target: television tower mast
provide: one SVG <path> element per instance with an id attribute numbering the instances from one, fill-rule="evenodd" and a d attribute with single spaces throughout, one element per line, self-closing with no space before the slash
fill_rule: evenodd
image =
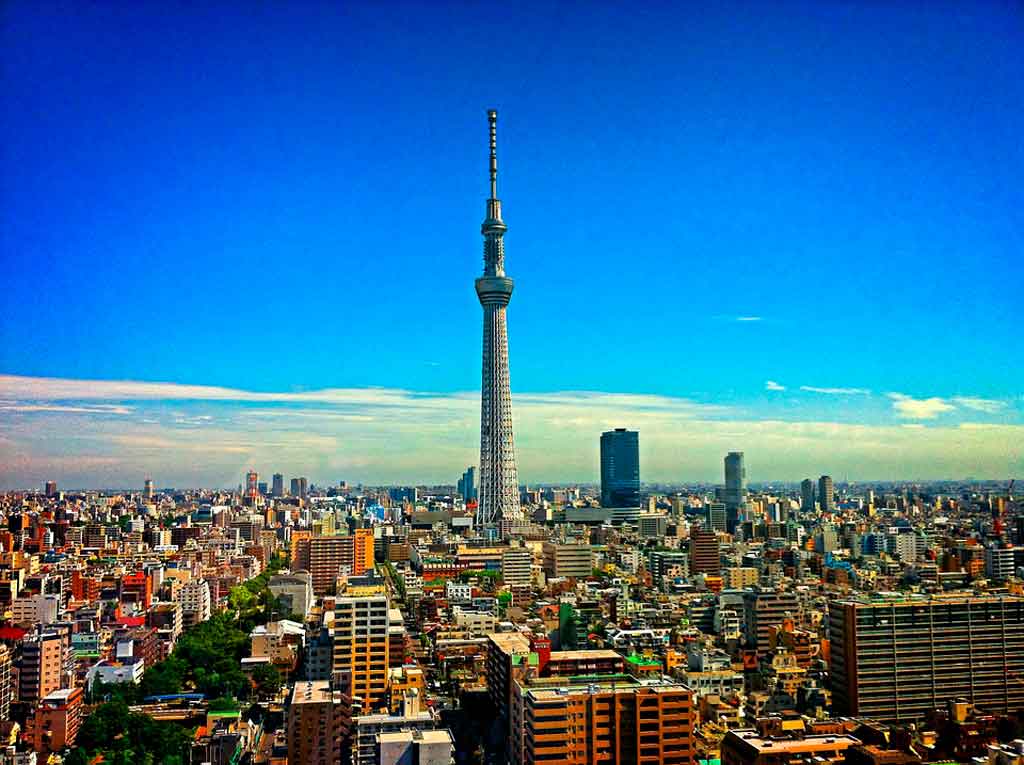
<path id="1" fill-rule="evenodd" d="M 513 280 L 505 275 L 503 236 L 507 228 L 501 218 L 501 202 L 497 197 L 496 110 L 488 110 L 490 132 L 490 195 L 486 203 L 486 217 L 481 227 L 484 238 L 484 274 L 475 281 L 476 292 L 483 309 L 483 358 L 481 404 L 481 435 L 480 478 L 476 522 L 479 527 L 496 526 L 502 521 L 513 521 L 521 519 L 521 513 L 514 446 L 510 387 L 506 311 L 513 289 Z"/>

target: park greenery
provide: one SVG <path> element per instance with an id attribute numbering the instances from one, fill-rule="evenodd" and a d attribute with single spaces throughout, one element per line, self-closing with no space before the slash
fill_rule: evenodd
<path id="1" fill-rule="evenodd" d="M 102 755 L 104 764 L 115 765 L 183 765 L 189 761 L 191 736 L 189 731 L 175 723 L 157 721 L 145 714 L 130 711 L 128 706 L 122 699 L 115 699 L 101 705 L 84 719 L 76 740 L 76 747 L 64 759 L 65 765 L 83 765 L 94 762 L 97 755 Z"/>
<path id="2" fill-rule="evenodd" d="M 231 589 L 228 599 L 229 607 L 187 630 L 180 636 L 171 655 L 147 668 L 139 684 L 94 684 L 89 693 L 90 701 L 99 704 L 86 718 L 67 762 L 73 765 L 90 762 L 101 754 L 105 763 L 140 763 L 156 765 L 177 765 L 188 761 L 190 732 L 175 723 L 157 721 L 144 714 L 130 711 L 129 706 L 141 704 L 150 696 L 185 693 L 202 693 L 209 701 L 209 708 L 218 711 L 239 709 L 239 702 L 275 695 L 282 686 L 282 678 L 274 666 L 258 665 L 248 677 L 242 672 L 240 663 L 250 652 L 250 633 L 254 627 L 287 615 L 269 590 L 269 578 L 286 564 L 284 558 L 275 557 L 262 574 Z"/>
<path id="3" fill-rule="evenodd" d="M 387 573 L 390 580 L 400 601 L 404 602 L 406 598 L 406 588 L 404 578 L 400 576 L 392 563 L 389 561 L 381 564 Z"/>

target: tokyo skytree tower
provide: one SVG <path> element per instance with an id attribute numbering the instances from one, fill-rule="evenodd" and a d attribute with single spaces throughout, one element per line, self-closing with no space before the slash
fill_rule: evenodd
<path id="1" fill-rule="evenodd" d="M 521 520 L 521 513 L 514 447 L 510 387 L 506 311 L 513 289 L 513 280 L 505 275 L 503 236 L 507 228 L 501 218 L 501 204 L 496 192 L 497 165 L 496 152 L 496 132 L 497 112 L 489 109 L 490 141 L 490 197 L 487 201 L 486 217 L 481 228 L 484 239 L 484 274 L 474 282 L 483 311 L 483 367 L 482 371 L 480 479 L 476 522 L 477 526 L 494 526 L 503 521 Z"/>

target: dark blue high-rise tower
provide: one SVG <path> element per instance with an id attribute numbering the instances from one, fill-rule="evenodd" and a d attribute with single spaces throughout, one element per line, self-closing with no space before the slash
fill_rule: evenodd
<path id="1" fill-rule="evenodd" d="M 607 507 L 638 507 L 640 503 L 639 444 L 638 432 L 620 428 L 602 433 L 600 442 L 601 460 L 601 504 Z"/>

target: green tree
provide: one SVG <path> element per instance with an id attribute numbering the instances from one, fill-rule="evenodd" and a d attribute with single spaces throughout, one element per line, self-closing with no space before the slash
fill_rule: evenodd
<path id="1" fill-rule="evenodd" d="M 272 664 L 263 664 L 256 667 L 253 671 L 251 676 L 259 695 L 266 696 L 272 696 L 277 694 L 280 690 L 282 686 L 282 679 L 278 670 Z"/>
<path id="2" fill-rule="evenodd" d="M 567 603 L 561 603 L 559 610 L 559 638 L 561 650 L 575 650 L 578 645 L 578 640 L 575 613 L 571 604 Z"/>

